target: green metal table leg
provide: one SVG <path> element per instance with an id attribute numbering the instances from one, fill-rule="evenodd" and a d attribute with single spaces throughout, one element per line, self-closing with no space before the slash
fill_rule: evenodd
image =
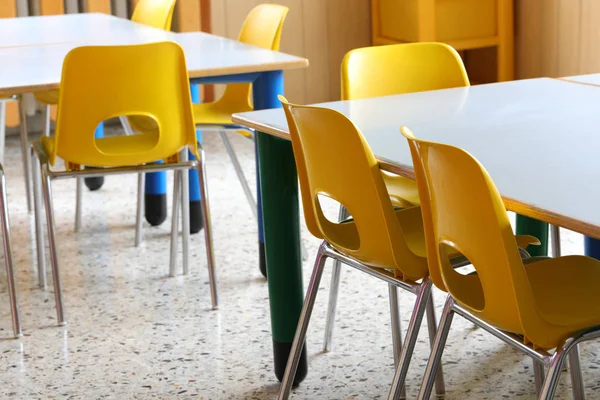
<path id="1" fill-rule="evenodd" d="M 529 246 L 527 249 L 531 256 L 548 256 L 548 241 L 549 227 L 547 223 L 528 217 L 517 214 L 516 219 L 516 235 L 530 235 L 540 239 L 541 245 L 537 246 Z"/>
<path id="2" fill-rule="evenodd" d="M 257 148 L 259 192 L 258 190 L 259 241 L 264 243 L 266 267 L 266 273 L 268 282 L 275 374 L 278 379 L 282 381 L 304 300 L 300 236 L 298 181 L 296 167 L 291 142 L 256 131 L 255 139 Z M 281 107 L 276 95 L 283 93 L 283 71 L 268 71 L 261 73 L 253 84 L 254 103 L 255 109 Z M 306 351 L 304 346 L 294 383 L 298 384 L 304 379 L 308 371 Z"/>
<path id="3" fill-rule="evenodd" d="M 261 184 L 264 231 L 272 333 L 274 349 L 275 375 L 281 381 L 283 376 L 303 304 L 302 266 L 300 244 L 299 207 L 297 175 L 291 142 L 262 133 L 257 132 Z M 307 374 L 306 352 L 304 353 L 296 375 L 295 383 L 301 382 Z"/>

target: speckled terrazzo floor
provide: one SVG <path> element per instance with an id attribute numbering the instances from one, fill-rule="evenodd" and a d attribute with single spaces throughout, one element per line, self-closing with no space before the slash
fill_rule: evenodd
<path id="1" fill-rule="evenodd" d="M 52 289 L 43 292 L 37 286 L 33 236 L 33 217 L 26 212 L 18 139 L 8 138 L 6 163 L 11 226 L 24 335 L 20 340 L 0 340 L 0 398 L 17 399 L 274 399 L 278 386 L 272 370 L 272 354 L 266 283 L 257 268 L 256 224 L 218 136 L 205 134 L 220 298 L 220 310 L 212 312 L 202 236 L 191 236 L 191 275 L 168 278 L 169 223 L 157 228 L 146 227 L 143 247 L 134 248 L 135 176 L 110 177 L 100 192 L 84 192 L 84 224 L 81 234 L 73 234 L 74 180 L 54 183 L 57 231 L 68 326 L 56 328 Z M 321 349 L 330 271 L 326 270 L 308 338 L 310 368 L 308 378 L 293 392 L 294 399 L 384 399 L 394 372 L 392 354 L 386 285 L 347 268 L 343 272 L 333 353 L 322 354 Z M 535 399 L 531 361 L 457 316 L 451 332 L 443 361 L 448 399 Z M 599 344 L 583 344 L 582 361 L 588 399 L 600 398 Z M 415 398 L 429 352 L 425 327 L 419 340 L 408 377 L 408 398 Z M 8 336 L 11 330 L 4 269 L 0 274 L 0 336 Z M 231 137 L 247 171 L 253 171 L 252 144 L 241 137 Z M 303 237 L 310 258 L 304 264 L 304 279 L 309 277 L 318 242 L 304 230 Z M 563 253 L 581 253 L 582 237 L 563 231 Z M 403 328 L 407 326 L 414 297 L 401 293 Z M 558 398 L 570 398 L 569 374 L 563 374 Z M 438 312 L 445 296 L 436 292 Z"/>

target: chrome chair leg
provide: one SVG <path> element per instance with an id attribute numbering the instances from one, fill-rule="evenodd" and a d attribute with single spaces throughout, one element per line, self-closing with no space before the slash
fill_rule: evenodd
<path id="1" fill-rule="evenodd" d="M 394 400 L 399 399 L 403 387 L 410 362 L 417 339 L 422 320 L 425 312 L 426 306 L 430 299 L 430 295 L 432 287 L 432 283 L 429 277 L 426 277 L 416 293 L 417 297 L 415 304 L 400 357 L 388 398 L 390 400 Z"/>
<path id="2" fill-rule="evenodd" d="M 579 345 L 575 345 L 569 352 L 569 370 L 571 378 L 572 387 L 573 399 L 580 400 L 585 400 L 585 391 L 582 374 L 580 362 L 580 358 Z"/>
<path id="3" fill-rule="evenodd" d="M 0 163 L 4 163 L 5 147 L 6 125 L 6 100 L 0 100 Z"/>
<path id="4" fill-rule="evenodd" d="M 32 162 L 33 184 L 35 219 L 36 245 L 37 253 L 38 280 L 40 288 L 45 289 L 47 284 L 46 279 L 45 245 L 44 238 L 42 208 L 42 194 L 41 169 L 39 161 L 36 154 L 32 150 L 31 158 Z"/>
<path id="5" fill-rule="evenodd" d="M 560 229 L 559 227 L 555 225 L 551 225 L 551 232 L 552 252 L 552 256 L 555 257 L 560 257 L 561 255 L 560 233 Z"/>
<path id="6" fill-rule="evenodd" d="M 44 106 L 42 113 L 43 124 L 42 133 L 43 136 L 50 136 L 51 126 L 51 113 L 50 104 L 49 106 L 48 104 Z"/>
<path id="7" fill-rule="evenodd" d="M 6 196 L 6 184 L 3 170 L 0 176 L 0 207 L 4 250 L 7 278 L 9 296 L 13 327 L 14 337 L 16 338 L 22 336 L 22 331 L 20 322 L 16 291 L 14 273 L 10 235 L 10 230 L 8 218 L 8 208 Z"/>
<path id="8" fill-rule="evenodd" d="M 219 134 L 232 163 L 236 173 L 246 197 L 249 204 L 256 218 L 257 216 L 257 205 L 240 163 L 225 130 L 219 130 Z"/>
<path id="9" fill-rule="evenodd" d="M 178 225 L 179 210 L 181 186 L 181 171 L 175 170 L 174 173 L 173 196 L 172 215 L 171 240 L 169 272 L 169 277 L 176 277 L 176 271 L 178 231 Z"/>
<path id="10" fill-rule="evenodd" d="M 437 331 L 430 357 L 429 358 L 418 397 L 419 400 L 429 400 L 432 392 L 437 372 L 441 363 L 441 358 L 452 322 L 454 312 L 452 308 L 454 301 L 452 297 L 448 295 L 440 321 L 440 325 Z"/>
<path id="11" fill-rule="evenodd" d="M 326 320 L 324 343 L 323 351 L 327 352 L 331 351 L 332 345 L 332 338 L 335 321 L 337 302 L 341 272 L 341 263 L 338 259 L 334 259 L 331 280 L 328 306 Z M 340 206 L 338 218 L 338 221 L 343 221 L 349 217 L 349 212 L 342 206 Z"/>
<path id="12" fill-rule="evenodd" d="M 79 232 L 81 230 L 82 220 L 82 206 L 83 184 L 83 178 L 78 177 L 76 180 L 76 199 L 75 222 L 75 232 Z"/>
<path id="13" fill-rule="evenodd" d="M 278 400 L 285 400 L 289 398 L 290 393 L 303 349 L 307 331 L 318 290 L 327 257 L 325 253 L 328 250 L 324 242 L 320 247 L 316 258 L 314 267 L 303 306 L 292 346 L 278 396 Z"/>
<path id="14" fill-rule="evenodd" d="M 20 136 L 23 168 L 25 183 L 25 188 L 27 199 L 28 212 L 33 211 L 33 203 L 32 194 L 30 190 L 31 171 L 30 166 L 28 136 L 26 106 L 21 95 L 18 98 L 19 103 L 20 125 Z"/>
<path id="15" fill-rule="evenodd" d="M 334 259 L 332 271 L 330 289 L 326 320 L 324 341 L 323 352 L 331 352 L 333 331 L 335 322 L 335 318 L 337 302 L 341 273 L 341 261 Z"/>
<path id="16" fill-rule="evenodd" d="M 129 136 L 133 134 L 133 130 L 130 124 L 128 119 L 124 116 L 120 116 L 119 119 L 120 122 L 123 128 L 124 132 L 126 136 Z"/>
<path id="17" fill-rule="evenodd" d="M 558 386 L 560 376 L 562 372 L 562 367 L 564 363 L 565 359 L 565 355 L 563 350 L 557 350 L 557 354 L 556 352 L 548 371 L 542 390 L 538 398 L 541 400 L 550 400 L 554 398 L 556 390 Z"/>
<path id="18" fill-rule="evenodd" d="M 545 367 L 542 363 L 537 360 L 533 359 L 533 367 L 535 380 L 536 392 L 537 396 L 539 396 L 542 391 L 543 384 L 545 379 Z"/>
<path id="19" fill-rule="evenodd" d="M 55 237 L 53 205 L 51 183 L 50 177 L 42 170 L 42 179 L 44 191 L 45 209 L 48 228 L 48 237 L 52 270 L 53 278 L 53 283 L 55 295 L 58 323 L 61 326 L 66 324 L 64 316 L 64 310 L 62 296 L 62 292 L 60 280 L 57 253 Z"/>
<path id="20" fill-rule="evenodd" d="M 394 364 L 396 368 L 398 368 L 401 356 L 402 346 L 402 341 L 401 320 L 399 310 L 399 303 L 397 287 L 391 284 L 388 284 L 389 299 L 391 320 L 392 336 L 394 359 Z M 400 398 L 402 399 L 406 399 L 406 389 L 404 384 L 401 389 Z"/>
<path id="21" fill-rule="evenodd" d="M 429 301 L 427 302 L 426 311 L 429 339 L 430 343 L 430 347 L 433 348 L 436 332 L 437 334 L 437 322 L 435 314 L 435 306 L 433 296 L 433 291 L 431 291 Z M 435 384 L 436 394 L 438 396 L 442 396 L 445 392 L 445 386 L 443 374 L 443 368 L 440 362 L 439 368 L 437 372 Z"/>
<path id="22" fill-rule="evenodd" d="M 143 225 L 144 203 L 145 181 L 145 173 L 138 173 L 137 196 L 136 226 L 135 239 L 135 246 L 137 247 L 141 244 L 143 235 Z"/>
<path id="23" fill-rule="evenodd" d="M 182 219 L 182 242 L 183 274 L 186 275 L 189 273 L 189 265 L 188 260 L 189 248 L 190 226 L 189 199 L 189 170 L 180 170 L 181 197 Z M 188 150 L 186 146 L 180 153 L 180 161 L 188 161 Z"/>
<path id="24" fill-rule="evenodd" d="M 204 222 L 205 245 L 206 249 L 209 274 L 209 280 L 210 284 L 212 305 L 213 309 L 217 309 L 218 305 L 217 279 L 216 277 L 212 238 L 212 229 L 210 213 L 208 190 L 208 183 L 206 173 L 206 167 L 205 154 L 202 148 L 200 146 L 199 151 L 200 158 L 198 165 L 199 184 L 202 201 L 202 215 Z"/>

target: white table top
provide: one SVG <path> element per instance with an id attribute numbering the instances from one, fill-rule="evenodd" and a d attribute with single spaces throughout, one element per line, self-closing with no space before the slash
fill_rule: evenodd
<path id="1" fill-rule="evenodd" d="M 85 14 L 70 14 L 50 16 L 27 17 L 0 19 L 0 48 L 54 44 L 76 42 L 87 42 L 92 43 L 100 41 L 105 44 L 112 44 L 113 40 L 121 43 L 124 37 L 135 42 L 141 42 L 167 40 L 174 40 L 175 34 L 105 14 L 95 13 L 87 13 Z"/>
<path id="2" fill-rule="evenodd" d="M 594 85 L 600 86 L 600 74 L 587 74 L 589 75 L 585 75 L 573 76 L 561 78 L 563 80 L 585 84 Z"/>
<path id="3" fill-rule="evenodd" d="M 596 87 L 547 78 L 536 79 L 351 101 L 327 103 L 319 105 L 340 111 L 354 121 L 364 135 L 384 169 L 413 178 L 412 162 L 406 140 L 398 130 L 403 125 L 409 126 L 417 137 L 454 145 L 468 150 L 481 162 L 491 175 L 510 210 L 571 229 L 600 239 L 600 192 L 596 184 L 600 176 L 600 111 L 600 90 Z M 282 109 L 275 109 L 233 115 L 233 122 L 284 138 L 290 138 Z"/>
<path id="4" fill-rule="evenodd" d="M 157 41 L 170 40 L 180 43 L 185 53 L 190 77 L 194 78 L 289 69 L 306 67 L 309 63 L 306 59 L 248 45 L 232 40 L 200 32 L 174 34 L 103 14 L 74 14 L 65 16 L 0 19 L 0 91 L 0 95 L 7 95 L 47 90 L 59 87 L 63 60 L 67 53 L 75 47 L 86 45 L 120 45 L 145 43 Z M 30 32 L 27 40 L 23 39 L 19 45 L 16 40 L 11 41 L 2 37 L 2 33 L 21 25 L 35 31 L 48 30 L 48 34 L 41 43 L 33 44 L 38 33 Z M 59 20 L 63 22 L 63 28 L 53 33 L 51 27 Z M 86 29 L 82 27 L 87 22 L 96 29 Z"/>

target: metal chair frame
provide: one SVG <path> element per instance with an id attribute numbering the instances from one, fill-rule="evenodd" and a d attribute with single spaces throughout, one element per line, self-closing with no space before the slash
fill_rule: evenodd
<path id="1" fill-rule="evenodd" d="M 2 165 L 0 165 L 0 220 L 2 227 L 3 248 L 5 257 L 5 265 L 6 269 L 8 290 L 13 328 L 13 337 L 17 338 L 22 336 L 22 330 L 20 321 L 14 274 L 14 268 L 12 256 L 12 252 L 8 211 L 8 207 L 6 193 L 6 189 L 5 174 Z"/>
<path id="2" fill-rule="evenodd" d="M 188 180 L 183 178 L 183 171 L 194 168 L 198 170 L 200 183 L 200 188 L 203 199 L 202 215 L 205 221 L 205 237 L 212 305 L 213 309 L 217 309 L 218 303 L 215 269 L 208 197 L 205 158 L 203 150 L 199 148 L 200 160 L 188 160 L 188 151 L 187 147 L 180 151 L 180 162 L 104 168 L 87 168 L 83 170 L 71 171 L 51 171 L 49 163 L 39 141 L 32 144 L 34 179 L 34 197 L 39 281 L 42 287 L 46 286 L 44 243 L 41 210 L 42 197 L 41 190 L 43 185 L 43 194 L 48 230 L 48 238 L 58 321 L 59 325 L 64 325 L 65 321 L 55 237 L 51 182 L 56 179 L 83 178 L 131 173 L 154 172 L 174 170 L 175 174 L 171 239 L 171 249 L 169 275 L 174 276 L 175 270 L 178 228 L 179 199 L 181 199 L 183 226 L 183 271 L 185 275 L 189 272 L 188 262 L 189 224 Z"/>
<path id="3" fill-rule="evenodd" d="M 300 317 L 279 393 L 278 399 L 283 400 L 289 397 L 295 375 L 303 348 L 307 331 L 326 260 L 330 258 L 384 281 L 388 284 L 390 295 L 390 309 L 392 313 L 392 325 L 395 363 L 400 374 L 403 383 L 406 375 L 424 314 L 428 313 L 428 325 L 430 337 L 430 344 L 433 345 L 433 338 L 437 329 L 431 290 L 433 284 L 428 276 L 419 283 L 414 283 L 401 280 L 395 277 L 393 272 L 383 269 L 370 267 L 335 250 L 327 241 L 323 241 L 319 248 L 310 282 Z M 400 334 L 400 320 L 398 312 L 398 305 L 397 288 L 401 288 L 417 296 L 408 328 L 405 341 L 403 345 Z M 439 395 L 444 393 L 444 383 L 442 373 L 436 378 L 436 390 Z"/>
<path id="4" fill-rule="evenodd" d="M 595 339 L 600 337 L 600 325 L 582 330 L 564 341 L 552 355 L 548 351 L 536 350 L 533 346 L 524 344 L 521 336 L 500 330 L 482 320 L 457 303 L 452 296 L 448 295 L 440 321 L 440 326 L 437 332 L 418 398 L 420 400 L 429 400 L 435 379 L 436 371 L 441 365 L 441 359 L 454 314 L 458 314 L 513 347 L 529 356 L 533 359 L 536 385 L 539 395 L 539 399 L 548 400 L 554 397 L 565 360 L 568 357 L 574 399 L 585 399 L 583 379 L 582 379 L 578 345 L 582 342 Z M 400 382 L 395 380 L 394 385 L 400 385 Z M 549 369 L 545 378 L 545 368 Z M 388 399 L 395 399 L 391 395 Z"/>

